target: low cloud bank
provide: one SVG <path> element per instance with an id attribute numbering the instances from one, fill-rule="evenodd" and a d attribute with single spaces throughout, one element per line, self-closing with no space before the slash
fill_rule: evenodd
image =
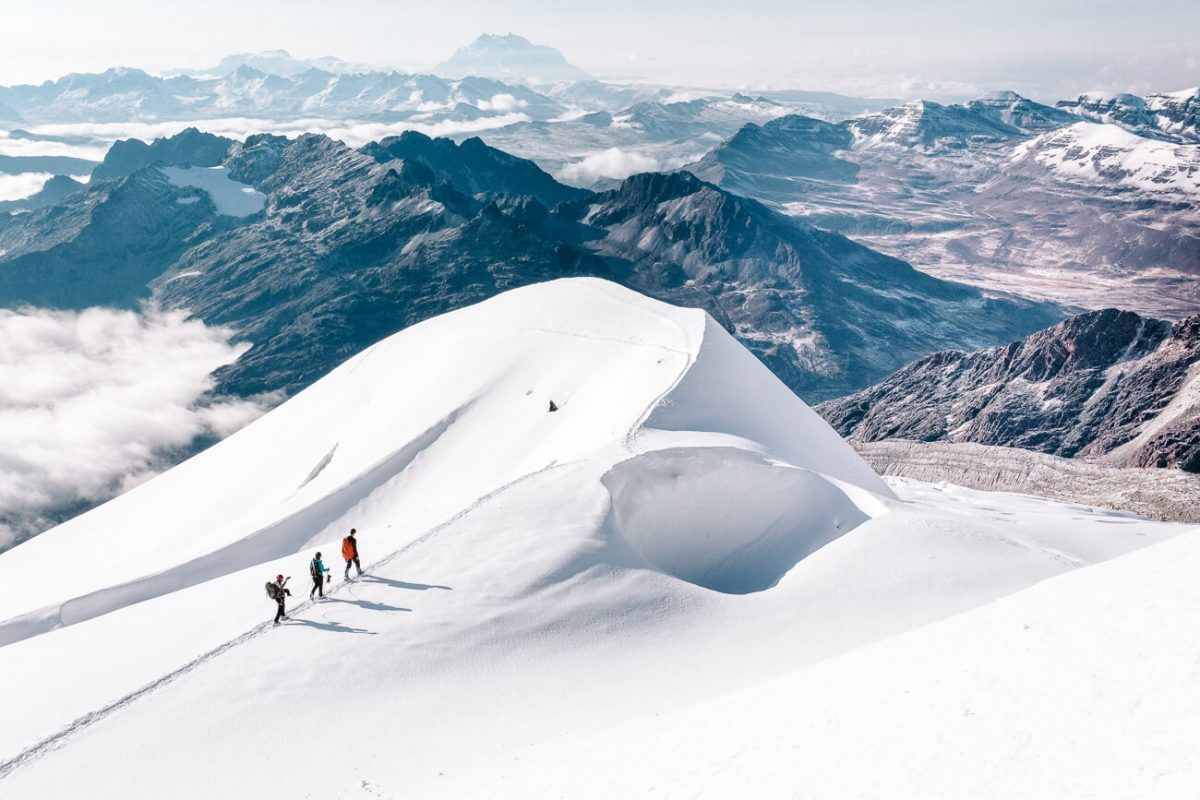
<path id="1" fill-rule="evenodd" d="M 644 154 L 613 147 L 589 155 L 577 162 L 568 165 L 561 170 L 559 178 L 570 183 L 586 186 L 603 179 L 612 179 L 621 180 L 635 174 L 660 170 L 662 166 L 657 159 Z"/>
<path id="2" fill-rule="evenodd" d="M 0 201 L 6 201 L 23 199 L 31 196 L 41 190 L 45 182 L 51 177 L 51 173 L 20 173 L 16 174 L 0 174 Z"/>
<path id="3" fill-rule="evenodd" d="M 18 311 L 0 310 L 0 551 L 144 481 L 170 466 L 200 440 L 227 436 L 265 412 L 278 398 L 245 399 L 213 396 L 213 370 L 236 360 L 250 345 L 231 342 L 232 330 L 208 327 L 180 312 L 137 313 L 104 309 L 73 312 L 26 309 Z"/>

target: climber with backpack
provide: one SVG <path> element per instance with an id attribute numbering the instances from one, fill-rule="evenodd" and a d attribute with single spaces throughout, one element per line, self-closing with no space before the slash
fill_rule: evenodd
<path id="1" fill-rule="evenodd" d="M 348 536 L 343 539 L 342 548 L 342 556 L 346 562 L 345 575 L 346 580 L 350 580 L 350 568 L 352 563 L 357 569 L 357 575 L 361 576 L 363 573 L 361 568 L 357 546 L 356 529 L 352 528 Z"/>
<path id="2" fill-rule="evenodd" d="M 285 598 L 291 595 L 290 590 L 286 588 L 286 583 L 290 580 L 290 576 L 286 578 L 281 574 L 276 576 L 275 581 L 270 581 L 266 583 L 266 590 L 268 597 L 276 602 L 277 606 L 277 612 L 273 624 L 278 625 L 281 619 L 287 619 L 285 611 Z"/>
<path id="3" fill-rule="evenodd" d="M 317 552 L 315 556 L 310 563 L 310 572 L 313 582 L 313 586 L 310 592 L 310 601 L 316 593 L 322 598 L 324 598 L 323 587 L 328 577 L 329 569 L 323 564 L 321 552 Z"/>

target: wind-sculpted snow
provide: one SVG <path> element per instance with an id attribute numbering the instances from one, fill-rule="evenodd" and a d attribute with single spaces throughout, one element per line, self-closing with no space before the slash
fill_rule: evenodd
<path id="1" fill-rule="evenodd" d="M 668 575 L 720 592 L 745 593 L 769 589 L 800 560 L 870 517 L 835 485 L 813 471 L 784 468 L 744 449 L 706 448 L 656 450 L 620 463 L 602 479 L 612 496 L 611 529 L 645 561 Z M 706 532 L 698 542 L 697 530 Z"/>
<path id="2" fill-rule="evenodd" d="M 374 345 L 242 431 L 160 477 L 0 557 L 0 617 L 8 644 L 0 648 L 0 682 L 26 688 L 7 697 L 0 735 L 0 793 L 23 797 L 60 796 L 84 780 L 97 796 L 152 797 L 210 783 L 214 763 L 238 793 L 258 794 L 480 796 L 510 771 L 486 766 L 521 761 L 552 746 L 684 709 L 992 601 L 1055 575 L 1176 535 L 1180 527 L 1043 501 L 897 483 L 899 498 L 818 418 L 703 311 L 670 307 L 607 282 L 585 279 L 532 285 L 423 323 Z M 355 526 L 366 574 L 309 603 L 297 576 L 287 621 L 273 628 L 262 582 L 277 573 L 299 576 L 316 549 L 335 566 L 339 537 Z M 324 736 L 292 736 L 267 759 L 243 757 L 261 743 L 263 708 L 276 712 L 280 732 L 324 731 Z M 131 750 L 140 758 L 136 771 L 99 768 Z"/>
<path id="3" fill-rule="evenodd" d="M 1192 795 L 1200 766 L 1191 743 L 1200 730 L 1200 708 L 1187 689 L 1200 677 L 1200 635 L 1193 623 L 1200 593 L 1191 570 L 1200 556 L 1200 530 L 1114 561 L 1049 580 L 1015 596 L 720 699 L 671 714 L 647 716 L 584 739 L 568 737 L 507 763 L 472 764 L 457 786 L 486 786 L 493 796 L 598 798 L 621 797 L 698 798 L 813 796 L 835 800 L 883 796 L 945 800 L 975 797 L 1177 798 Z"/>
<path id="4" fill-rule="evenodd" d="M 490 490 L 553 461 L 583 457 L 592 449 L 629 444 L 631 457 L 656 441 L 653 410 L 677 402 L 672 389 L 685 381 L 678 415 L 702 389 L 684 380 L 705 349 L 715 348 L 717 365 L 707 365 L 699 380 L 709 387 L 727 363 L 757 391 L 749 400 L 707 401 L 692 426 L 670 426 L 685 442 L 690 431 L 711 433 L 714 445 L 745 442 L 783 459 L 800 443 L 819 444 L 821 456 L 793 463 L 887 495 L 885 486 L 825 424 L 699 311 L 674 311 L 609 284 L 583 281 L 531 287 L 414 328 L 371 348 L 266 417 L 160 478 L 52 531 L 6 558 L 12 581 L 28 581 L 2 615 L 0 641 L 6 642 L 86 619 L 302 549 L 306 543 L 331 537 L 352 510 L 361 514 L 383 487 L 421 500 L 425 516 L 444 516 Z M 57 548 L 66 547 L 95 568 L 70 583 L 22 579 L 16 571 Z M 795 557 L 866 517 L 842 509 L 791 530 L 787 540 L 805 542 Z M 805 426 L 781 436 L 760 424 L 757 439 L 737 421 L 783 408 L 804 419 Z M 434 470 L 437 453 L 471 437 L 489 454 L 470 465 L 454 462 Z M 398 397 L 407 407 L 401 422 L 392 406 L 374 401 L 381 391 L 402 384 L 420 388 L 425 400 Z M 117 553 L 87 532 L 98 526 L 125 530 L 126 545 Z M 699 473 L 698 481 L 716 480 L 702 451 L 680 462 Z M 832 488 L 794 492 L 807 478 L 790 484 L 797 503 L 842 491 Z M 221 487 L 222 504 L 187 487 L 200 485 Z M 728 577 L 729 586 L 767 588 L 754 578 Z M 391 437 L 374 437 L 369 431 L 400 423 Z M 310 445 L 299 434 L 310 429 L 326 433 Z M 172 545 L 158 540 L 160 530 L 172 530 Z M 561 408 L 558 416 L 545 415 L 550 399 Z M 258 458 L 240 459 L 238 453 L 262 453 Z M 55 596 L 61 601 L 58 612 L 49 609 Z M 638 439 L 644 419 L 648 438 Z M 764 460 L 759 471 L 777 469 Z M 609 315 L 615 322 L 589 322 Z"/>

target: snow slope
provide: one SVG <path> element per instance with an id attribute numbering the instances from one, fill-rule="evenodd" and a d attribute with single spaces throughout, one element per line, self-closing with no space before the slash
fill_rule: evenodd
<path id="1" fill-rule="evenodd" d="M 494 796 L 488 775 L 471 771 L 704 702 L 1021 590 L 1038 581 L 1160 541 L 1185 529 L 1119 514 L 1025 498 L 938 491 L 900 482 L 898 498 L 835 433 L 703 312 L 666 306 L 603 281 L 582 278 L 527 287 L 407 329 L 360 354 L 290 401 L 206 452 L 103 506 L 1 555 L 0 682 L 25 688 L 6 697 L 6 725 L 0 727 L 0 797 L 59 797 L 84 784 L 97 796 L 198 796 L 218 785 L 232 797 L 269 793 L 319 797 Z M 337 572 L 337 540 L 351 524 L 358 528 L 368 574 L 319 602 L 297 604 L 288 623 L 273 630 L 261 584 L 277 572 L 292 575 L 298 603 L 309 553 L 319 548 Z M 136 752 L 138 770 L 112 769 Z"/>
<path id="2" fill-rule="evenodd" d="M 199 188 L 209 195 L 219 214 L 242 218 L 250 216 L 263 210 L 266 200 L 265 195 L 253 187 L 235 181 L 229 177 L 224 166 L 208 167 L 179 167 L 165 166 L 160 169 L 174 185 Z"/>
<path id="3" fill-rule="evenodd" d="M 987 607 L 831 661 L 715 703 L 535 755 L 518 763 L 480 765 L 497 794 L 518 797 L 598 797 L 723 798 L 734 796 L 848 798 L 899 797 L 928 798 L 1182 798 L 1195 796 L 1200 770 L 1200 701 L 1193 689 L 1200 677 L 1200 586 L 1193 577 L 1200 560 L 1200 531 L 1170 542 L 1048 582 Z"/>
<path id="4" fill-rule="evenodd" d="M 74 622 L 329 540 L 355 519 L 363 528 L 392 522 L 401 508 L 407 530 L 424 530 L 510 482 L 558 464 L 612 451 L 601 459 L 607 468 L 649 450 L 644 459 L 620 466 L 613 474 L 669 472 L 674 447 L 704 447 L 708 458 L 728 457 L 757 478 L 776 463 L 821 474 L 816 492 L 890 494 L 880 479 L 826 424 L 700 311 L 672 308 L 600 281 L 577 279 L 533 286 L 414 327 L 360 354 L 271 414 L 183 465 L 7 554 L 0 561 L 0 578 L 13 590 L 0 604 L 0 643 Z M 37 567 L 65 558 L 78 567 L 46 582 Z M 555 417 L 546 412 L 551 399 L 562 409 Z M 816 520 L 818 538 L 832 535 Z"/>
<path id="5" fill-rule="evenodd" d="M 1144 138 L 1115 125 L 1081 122 L 1044 134 L 1015 148 L 1012 160 L 1018 162 L 1032 157 L 1040 165 L 1051 170 L 1066 180 L 1080 180 L 1100 184 L 1113 184 L 1148 193 L 1176 195 L 1183 199 L 1194 199 L 1200 192 L 1200 145 L 1173 143 Z"/>

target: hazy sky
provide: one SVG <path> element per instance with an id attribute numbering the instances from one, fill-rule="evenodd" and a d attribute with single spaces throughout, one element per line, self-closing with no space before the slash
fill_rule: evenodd
<path id="1" fill-rule="evenodd" d="M 1012 88 L 1038 98 L 1051 99 L 1094 88 L 1136 91 L 1175 90 L 1200 84 L 1200 0 L 925 0 L 904 3 L 881 0 L 793 0 L 441 0 L 204 0 L 195 3 L 152 0 L 4 0 L 0 7 L 0 83 L 37 81 L 74 71 L 97 71 L 116 64 L 153 70 L 211 65 L 227 53 L 282 48 L 302 57 L 326 55 L 407 69 L 427 68 L 482 32 L 520 34 L 534 41 L 559 47 L 570 60 L 598 77 L 717 87 L 829 89 L 853 94 L 895 97 L 972 95 L 987 89 Z"/>

